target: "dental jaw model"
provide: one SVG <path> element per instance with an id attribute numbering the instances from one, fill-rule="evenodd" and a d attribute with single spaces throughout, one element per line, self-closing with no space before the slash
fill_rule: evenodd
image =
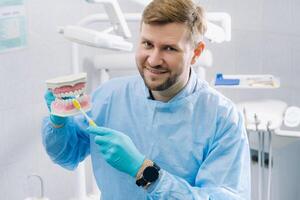
<path id="1" fill-rule="evenodd" d="M 81 112 L 72 104 L 72 99 L 76 98 L 80 104 L 83 111 L 88 111 L 91 107 L 90 100 L 89 96 L 85 94 L 86 88 L 86 73 L 77 74 L 59 77 L 52 79 L 46 81 L 47 88 L 52 91 L 53 95 L 55 96 L 55 100 L 51 104 L 51 114 L 64 117 L 76 115 Z"/>

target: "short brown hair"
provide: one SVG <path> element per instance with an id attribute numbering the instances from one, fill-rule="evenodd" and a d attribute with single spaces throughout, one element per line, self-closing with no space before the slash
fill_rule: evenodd
<path id="1" fill-rule="evenodd" d="M 198 6 L 191 0 L 154 0 L 144 9 L 142 17 L 142 21 L 146 24 L 155 24 L 162 25 L 175 22 L 178 23 L 185 23 L 190 31 L 190 39 L 192 39 L 192 42 L 196 44 L 199 40 L 199 38 L 205 34 L 207 28 L 204 9 L 200 6 Z"/>

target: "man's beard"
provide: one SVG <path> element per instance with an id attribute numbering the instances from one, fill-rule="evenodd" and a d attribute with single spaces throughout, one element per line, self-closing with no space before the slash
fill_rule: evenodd
<path id="1" fill-rule="evenodd" d="M 147 83 L 147 79 L 145 78 L 144 73 L 140 73 L 143 79 L 145 84 L 149 90 L 154 91 L 161 91 L 165 90 L 169 88 L 177 82 L 179 76 L 176 74 L 168 78 L 163 83 L 159 85 L 154 87 Z"/>

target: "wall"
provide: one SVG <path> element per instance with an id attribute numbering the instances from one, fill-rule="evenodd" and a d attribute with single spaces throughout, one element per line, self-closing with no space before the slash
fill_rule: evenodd
<path id="1" fill-rule="evenodd" d="M 0 192 L 2 200 L 24 199 L 28 193 L 38 192 L 35 181 L 27 181 L 26 177 L 30 174 L 36 173 L 42 176 L 45 182 L 45 193 L 50 199 L 61 200 L 70 199 L 75 190 L 74 173 L 61 168 L 50 161 L 41 144 L 40 129 L 41 118 L 47 114 L 43 99 L 46 79 L 65 74 L 71 73 L 71 58 L 70 43 L 66 41 L 56 33 L 57 26 L 76 23 L 79 19 L 88 14 L 103 11 L 97 6 L 88 4 L 82 0 L 27 0 L 26 5 L 28 20 L 28 45 L 26 49 L 0 55 L 0 90 L 2 94 L 0 100 L 0 121 L 1 125 L 0 144 Z M 210 81 L 216 72 L 221 72 L 225 74 L 246 73 L 268 73 L 280 76 L 282 85 L 281 89 L 271 90 L 245 90 L 233 91 L 229 90 L 221 91 L 237 102 L 247 99 L 276 98 L 286 101 L 290 104 L 300 106 L 300 96 L 296 94 L 300 86 L 297 82 L 297 76 L 300 72 L 300 36 L 299 15 L 300 2 L 296 0 L 284 0 L 246 1 L 230 0 L 226 1 L 214 0 L 206 1 L 202 0 L 202 4 L 210 11 L 223 11 L 231 13 L 233 26 L 232 41 L 221 45 L 215 44 L 208 44 L 208 48 L 212 50 L 214 58 L 214 67 L 208 70 L 207 76 Z M 300 143 L 296 141 L 293 145 L 285 146 L 275 150 L 276 160 L 281 160 L 275 170 L 273 190 L 275 199 L 300 199 L 298 176 L 293 176 L 294 170 L 299 169 L 300 161 L 296 158 Z M 124 11 L 136 11 L 141 9 L 129 1 L 119 1 Z M 81 53 L 82 58 L 96 54 L 107 53 L 82 46 Z M 88 59 L 84 59 L 85 69 L 90 69 L 91 65 Z M 133 33 L 138 33 L 136 26 Z M 136 24 L 131 23 L 131 29 Z M 90 87 L 96 87 L 95 83 Z M 254 189 L 254 199 L 256 194 Z"/>

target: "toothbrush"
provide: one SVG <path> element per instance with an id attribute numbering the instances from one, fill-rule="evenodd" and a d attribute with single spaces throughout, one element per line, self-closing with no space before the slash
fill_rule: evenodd
<path id="1" fill-rule="evenodd" d="M 95 127 L 97 126 L 95 122 L 91 119 L 81 107 L 81 106 L 77 99 L 72 99 L 72 102 L 75 108 L 77 109 L 84 115 L 88 122 L 90 126 L 94 126 Z"/>

